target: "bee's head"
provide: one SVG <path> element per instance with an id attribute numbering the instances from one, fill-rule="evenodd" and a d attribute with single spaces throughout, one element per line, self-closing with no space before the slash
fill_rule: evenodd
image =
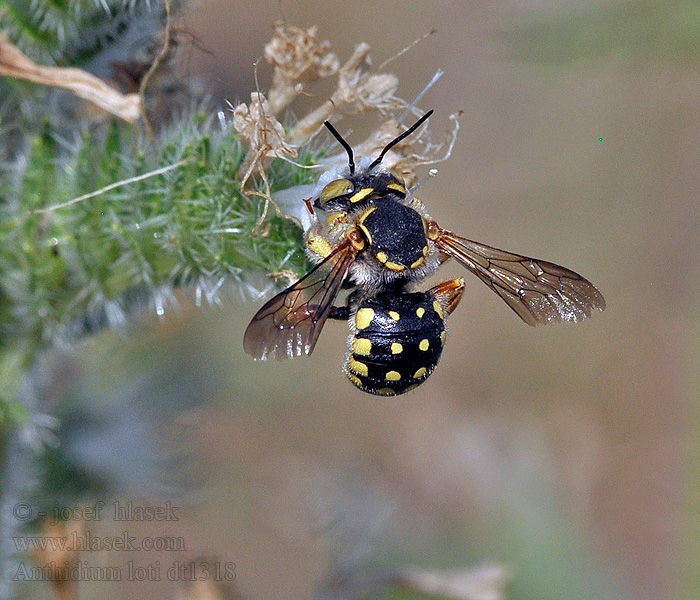
<path id="1" fill-rule="evenodd" d="M 394 175 L 381 166 L 381 162 L 389 150 L 412 133 L 433 114 L 432 109 L 420 118 L 409 128 L 386 145 L 377 157 L 372 161 L 367 157 L 362 158 L 359 165 L 355 165 L 353 149 L 329 121 L 324 121 L 325 125 L 345 150 L 348 156 L 348 165 L 344 172 L 332 171 L 326 173 L 319 179 L 320 193 L 313 203 L 316 207 L 324 210 L 329 209 L 335 210 L 342 209 L 348 210 L 359 202 L 393 193 L 405 198 L 406 192 L 405 183 L 398 177 Z"/>
<path id="2" fill-rule="evenodd" d="M 406 197 L 406 188 L 403 180 L 385 169 L 379 165 L 375 166 L 370 169 L 366 168 L 369 163 L 369 158 L 360 160 L 359 170 L 353 175 L 342 176 L 335 173 L 325 173 L 327 182 L 319 179 L 320 192 L 313 205 L 323 210 L 341 210 L 346 212 L 351 210 L 358 205 L 392 195 L 402 198 Z"/>

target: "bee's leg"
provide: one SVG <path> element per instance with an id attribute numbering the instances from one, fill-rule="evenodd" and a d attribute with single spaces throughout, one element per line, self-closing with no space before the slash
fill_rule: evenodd
<path id="1" fill-rule="evenodd" d="M 333 306 L 328 316 L 329 319 L 342 320 L 348 320 L 350 315 L 350 311 L 349 306 L 345 305 L 346 306 L 335 307 L 337 306 Z"/>
<path id="2" fill-rule="evenodd" d="M 323 227 L 314 209 L 310 199 L 305 199 L 304 201 L 310 214 L 310 220 L 311 224 L 305 235 L 305 239 L 307 248 L 312 257 L 320 261 L 328 257 L 331 253 L 333 249 L 329 242 L 323 236 Z"/>
<path id="3" fill-rule="evenodd" d="M 356 305 L 358 299 L 360 294 L 357 289 L 348 295 L 345 306 L 333 306 L 327 318 L 339 320 L 347 320 L 350 318 L 351 310 L 351 306 Z"/>
<path id="4" fill-rule="evenodd" d="M 459 278 L 443 282 L 429 289 L 427 293 L 431 295 L 439 301 L 442 306 L 446 316 L 450 315 L 460 302 L 465 286 L 464 278 Z"/>

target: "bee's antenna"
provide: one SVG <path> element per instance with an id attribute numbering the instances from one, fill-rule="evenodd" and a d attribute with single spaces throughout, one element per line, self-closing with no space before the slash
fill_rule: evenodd
<path id="1" fill-rule="evenodd" d="M 351 147 L 330 122 L 326 120 L 324 124 L 329 130 L 345 150 L 348 154 L 349 160 L 348 164 L 350 172 L 350 175 L 353 175 L 355 171 L 355 167 L 353 151 Z"/>
<path id="2" fill-rule="evenodd" d="M 368 168 L 370 170 L 380 164 L 387 152 L 393 147 L 412 133 L 430 117 L 434 111 L 432 109 L 421 117 L 414 124 L 384 147 L 379 156 L 372 162 Z"/>

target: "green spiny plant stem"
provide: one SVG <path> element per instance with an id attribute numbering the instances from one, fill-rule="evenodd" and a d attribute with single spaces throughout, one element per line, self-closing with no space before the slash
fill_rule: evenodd
<path id="1" fill-rule="evenodd" d="M 44 0 L 29 2 L 25 0 L 1 0 L 0 5 L 0 28 L 12 38 L 28 56 L 42 64 L 48 65 L 67 64 L 77 65 L 86 63 L 105 50 L 105 46 L 124 33 L 119 31 L 137 14 L 140 18 L 159 17 L 160 6 L 158 2 L 114 0 L 71 0 L 59 2 Z"/>
<path id="2" fill-rule="evenodd" d="M 114 121 L 103 135 L 85 134 L 67 158 L 48 128 L 34 140 L 21 177 L 15 173 L 14 197 L 4 200 L 0 214 L 0 335 L 3 348 L 10 349 L 31 342 L 32 353 L 62 337 L 78 335 L 85 325 L 123 322 L 130 295 L 168 295 L 173 287 L 206 285 L 225 280 L 244 288 L 262 280 L 261 276 L 287 268 L 300 273 L 307 267 L 301 246 L 301 231 L 290 221 L 273 217 L 263 236 L 250 235 L 262 211 L 263 199 L 242 195 L 236 177 L 244 155 L 233 127 L 219 129 L 212 126 L 213 121 L 200 115 L 170 130 L 155 149 L 136 127 Z M 273 188 L 291 181 L 310 182 L 310 173 L 281 160 L 267 175 Z M 105 192 L 70 203 L 74 199 L 107 186 Z M 316 158 L 308 155 L 300 159 L 310 164 Z M 159 169 L 158 175 L 138 177 Z"/>
<path id="3" fill-rule="evenodd" d="M 115 121 L 95 121 L 82 104 L 63 92 L 12 79 L 0 79 L 0 370 L 0 504 L 4 510 L 29 490 L 39 501 L 59 497 L 72 506 L 85 494 L 98 492 L 97 482 L 82 478 L 80 465 L 70 469 L 63 450 L 42 444 L 43 424 L 54 423 L 32 403 L 31 377 L 27 377 L 40 352 L 60 340 L 75 340 L 97 326 L 126 324 L 131 305 L 149 302 L 160 312 L 175 288 L 195 289 L 209 300 L 217 300 L 215 289 L 236 288 L 248 295 L 269 284 L 268 274 L 283 270 L 301 273 L 308 267 L 301 245 L 301 231 L 293 222 L 272 216 L 257 236 L 252 235 L 266 204 L 261 197 L 242 195 L 239 173 L 245 154 L 233 125 L 182 109 L 195 104 L 197 95 L 177 73 L 174 52 L 164 60 L 147 87 L 145 101 L 158 133 L 153 139 L 144 135 L 142 127 Z M 71 0 L 67 2 L 0 0 L 0 27 L 37 63 L 80 66 L 113 81 L 121 72 L 124 92 L 135 92 L 141 67 L 148 67 L 161 48 L 162 8 L 157 0 Z M 272 191 L 312 181 L 313 173 L 288 162 L 276 161 L 265 172 Z M 0 521 L 0 532 L 6 541 L 21 522 L 9 519 Z M 297 157 L 297 163 L 316 164 L 319 151 Z M 33 435 L 35 445 L 17 440 Z M 0 596 L 11 584 L 0 581 Z M 124 48 L 137 54 L 124 60 Z M 151 26 L 143 40 L 144 20 Z"/>

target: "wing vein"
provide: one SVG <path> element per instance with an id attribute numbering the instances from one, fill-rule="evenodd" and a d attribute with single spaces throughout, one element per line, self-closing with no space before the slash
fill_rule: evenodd
<path id="1" fill-rule="evenodd" d="M 436 243 L 439 250 L 455 259 L 478 277 L 503 299 L 510 308 L 525 322 L 530 325 L 558 322 L 579 322 L 591 316 L 592 309 L 604 310 L 605 304 L 603 296 L 588 280 L 571 270 L 547 261 L 522 256 L 472 241 L 440 228 Z"/>

